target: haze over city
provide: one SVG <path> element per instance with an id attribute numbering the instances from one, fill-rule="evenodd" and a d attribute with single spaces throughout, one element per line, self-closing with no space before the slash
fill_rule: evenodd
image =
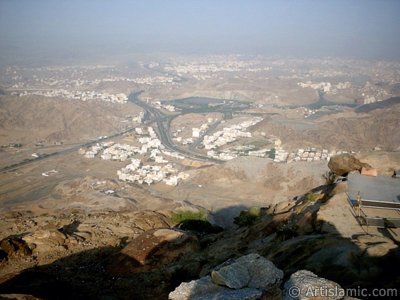
<path id="1" fill-rule="evenodd" d="M 21 1 L 1 0 L 0 5 L 0 53 L 2 60 L 10 58 L 54 56 L 67 58 L 86 57 L 103 54 L 146 53 L 158 53 L 162 52 L 186 54 L 196 53 L 211 54 L 231 53 L 294 56 L 337 56 L 359 58 L 400 59 L 400 40 L 399 36 L 400 21 L 397 14 L 400 9 L 400 1 L 390 0 L 386 1 L 360 0 L 316 1 L 309 0 L 299 1 L 230 1 L 224 0 L 186 1 L 172 0 L 128 1 L 124 0 L 110 1 L 53 1 L 49 0 L 31 1 Z"/>
<path id="2" fill-rule="evenodd" d="M 111 299 L 194 300 L 202 299 L 285 300 L 315 299 L 328 300 L 371 299 L 399 299 L 400 263 L 400 0 L 295 0 L 291 1 L 233 0 L 114 0 L 0 0 L 0 299 L 30 300 L 63 299 Z"/>

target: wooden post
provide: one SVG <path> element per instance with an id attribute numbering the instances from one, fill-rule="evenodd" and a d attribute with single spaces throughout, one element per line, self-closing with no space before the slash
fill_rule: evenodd
<path id="1" fill-rule="evenodd" d="M 360 191 L 358 191 L 357 198 L 358 212 L 358 216 L 360 219 L 361 213 L 361 200 Z"/>

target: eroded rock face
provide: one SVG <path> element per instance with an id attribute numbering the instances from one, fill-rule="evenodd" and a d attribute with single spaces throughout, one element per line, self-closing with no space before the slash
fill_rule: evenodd
<path id="1" fill-rule="evenodd" d="M 358 244 L 361 250 L 365 251 L 365 255 L 371 257 L 382 257 L 388 254 L 390 251 L 398 249 L 398 245 L 397 245 L 390 239 L 386 237 L 366 234 L 356 236 L 357 245 Z"/>
<path id="2" fill-rule="evenodd" d="M 366 234 L 357 236 L 352 239 L 346 238 L 331 234 L 317 234 L 296 237 L 279 244 L 274 247 L 275 250 L 270 251 L 268 256 L 278 267 L 283 269 L 288 274 L 293 273 L 300 269 L 307 269 L 341 284 L 346 287 L 357 281 L 362 285 L 366 285 L 374 283 L 381 284 L 383 278 L 388 278 L 387 281 L 393 283 L 392 278 L 398 278 L 398 271 L 390 267 L 399 264 L 400 256 L 398 246 L 388 238 Z M 394 276 L 386 276 L 392 272 Z"/>
<path id="3" fill-rule="evenodd" d="M 342 237 L 346 237 L 350 238 L 354 235 L 364 233 L 363 228 L 359 224 L 357 220 L 353 215 L 348 203 L 348 197 L 346 193 L 340 193 L 335 195 L 327 201 L 322 205 L 317 213 L 315 223 L 318 231 L 322 233 L 330 233 L 335 234 L 339 233 Z"/>
<path id="4" fill-rule="evenodd" d="M 194 236 L 178 230 L 170 229 L 164 229 L 156 229 L 148 231 L 140 235 L 125 246 L 113 261 L 110 268 L 111 271 L 116 274 L 124 274 L 133 273 L 145 269 L 149 269 L 160 266 L 169 264 L 176 261 L 186 254 L 199 250 L 199 240 Z"/>
<path id="5" fill-rule="evenodd" d="M 66 247 L 67 236 L 59 231 L 55 229 L 53 230 L 40 230 L 29 234 L 23 237 L 23 240 L 28 244 L 31 249 L 34 249 L 34 252 L 38 253 L 49 252 L 54 251 L 55 248 L 60 247 Z"/>
<path id="6" fill-rule="evenodd" d="M 291 275 L 289 280 L 285 283 L 284 288 L 284 300 L 306 300 L 310 299 L 317 300 L 339 300 L 345 298 L 345 291 L 336 283 L 332 281 L 319 277 L 313 273 L 307 270 L 301 270 L 296 272 Z"/>
<path id="7" fill-rule="evenodd" d="M 365 163 L 363 163 L 356 158 L 352 155 L 348 154 L 340 154 L 342 155 L 338 155 L 331 158 L 328 164 L 329 169 L 334 173 L 340 176 L 346 175 L 348 173 L 352 171 L 359 171 L 364 167 L 368 168 L 372 168 L 369 164 Z"/>
<path id="8" fill-rule="evenodd" d="M 280 282 L 283 277 L 283 272 L 277 268 L 275 266 L 272 262 L 257 254 L 248 254 L 250 255 L 242 256 L 230 264 L 216 269 L 211 274 L 212 279 L 215 284 L 226 286 L 234 289 L 238 289 L 246 287 L 264 289 Z"/>
<path id="9" fill-rule="evenodd" d="M 31 295 L 19 294 L 0 294 L 0 299 L 7 300 L 41 300 L 41 298 L 38 298 Z"/>
<path id="10" fill-rule="evenodd" d="M 31 249 L 29 247 L 25 241 L 20 238 L 16 237 L 9 237 L 0 241 L 0 262 L 4 259 L 8 259 L 23 256 L 31 255 L 32 253 Z"/>

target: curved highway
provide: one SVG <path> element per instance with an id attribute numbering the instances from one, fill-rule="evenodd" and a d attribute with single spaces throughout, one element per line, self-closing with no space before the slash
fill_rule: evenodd
<path id="1" fill-rule="evenodd" d="M 215 159 L 209 157 L 189 150 L 183 149 L 179 147 L 174 144 L 170 135 L 169 128 L 170 121 L 176 116 L 170 116 L 166 115 L 154 107 L 140 100 L 138 97 L 142 92 L 137 92 L 129 95 L 129 101 L 139 106 L 144 109 L 145 113 L 145 122 L 151 123 L 151 122 L 155 121 L 157 126 L 156 131 L 162 144 L 164 145 L 166 149 L 177 152 L 187 157 L 192 159 L 206 161 L 214 163 L 221 163 L 224 161 Z"/>
<path id="2" fill-rule="evenodd" d="M 143 120 L 145 124 L 149 124 L 155 122 L 157 126 L 156 131 L 162 144 L 169 150 L 180 153 L 186 157 L 197 160 L 207 161 L 213 163 L 222 163 L 223 161 L 211 158 L 193 151 L 182 149 L 174 144 L 169 133 L 169 125 L 171 121 L 176 116 L 169 116 L 164 114 L 152 106 L 138 99 L 138 96 L 143 92 L 141 91 L 129 95 L 129 101 L 143 108 L 144 110 L 144 116 Z M 84 147 L 88 147 L 97 143 L 106 141 L 122 135 L 126 133 L 133 132 L 136 128 L 129 128 L 125 130 L 111 135 L 106 138 L 102 138 L 81 144 L 76 145 L 72 147 L 40 156 L 36 158 L 26 159 L 20 162 L 0 168 L 1 173 L 15 170 L 26 165 L 32 164 L 49 158 L 70 153 L 76 151 L 80 148 Z"/>

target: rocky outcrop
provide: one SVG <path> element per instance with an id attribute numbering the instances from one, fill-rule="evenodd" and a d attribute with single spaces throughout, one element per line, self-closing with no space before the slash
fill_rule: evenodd
<path id="1" fill-rule="evenodd" d="M 19 294 L 0 294 L 0 299 L 5 300 L 41 300 L 41 298 L 37 298 L 37 297 L 31 295 Z"/>
<path id="2" fill-rule="evenodd" d="M 288 201 L 283 201 L 276 203 L 278 204 L 273 205 L 268 208 L 267 212 L 272 215 L 273 214 L 279 214 L 288 212 L 296 205 L 296 201 L 290 200 L 286 200 Z"/>
<path id="3" fill-rule="evenodd" d="M 353 235 L 358 234 L 364 233 L 363 228 L 359 225 L 358 221 L 354 217 L 352 211 L 349 206 L 348 201 L 348 197 L 346 193 L 342 192 L 335 195 L 325 202 L 320 208 L 317 213 L 316 220 L 315 220 L 317 232 L 326 233 L 339 234 L 343 237 L 351 238 Z"/>
<path id="4" fill-rule="evenodd" d="M 199 249 L 199 240 L 194 236 L 178 230 L 164 228 L 166 229 L 156 229 L 145 232 L 127 244 L 113 260 L 110 267 L 112 273 L 121 275 L 148 270 L 169 264 L 181 258 L 185 255 L 193 252 Z"/>
<path id="5" fill-rule="evenodd" d="M 393 240 L 383 236 L 372 235 L 368 234 L 363 234 L 361 235 L 357 235 L 355 238 L 357 245 L 360 247 L 361 251 L 365 251 L 365 255 L 372 258 L 377 257 L 383 257 L 393 250 L 398 249 L 398 245 L 392 241 Z"/>
<path id="6" fill-rule="evenodd" d="M 9 237 L 0 241 L 0 262 L 3 260 L 7 260 L 7 259 L 30 255 L 33 253 L 25 241 L 19 237 Z"/>
<path id="7" fill-rule="evenodd" d="M 373 168 L 368 164 L 360 161 L 352 155 L 348 154 L 343 154 L 332 157 L 329 162 L 328 166 L 331 171 L 337 175 L 342 176 L 347 174 L 352 171 L 360 171 L 364 167 L 369 168 Z"/>
<path id="8" fill-rule="evenodd" d="M 298 284 L 316 288 L 322 284 L 327 284 L 321 276 L 346 288 L 350 287 L 356 282 L 362 287 L 379 285 L 396 286 L 400 272 L 392 266 L 400 264 L 400 252 L 397 243 L 370 227 L 367 234 L 357 223 L 348 206 L 347 198 L 342 189 L 326 188 L 322 186 L 304 195 L 282 204 L 261 209 L 256 221 L 249 225 L 231 229 L 218 233 L 196 232 L 199 222 L 189 224 L 193 226 L 171 229 L 167 213 L 146 211 L 117 213 L 113 212 L 34 217 L 14 216 L 4 228 L 18 228 L 19 236 L 3 233 L 0 254 L 0 271 L 0 293 L 20 292 L 40 296 L 46 299 L 47 294 L 36 294 L 35 290 L 48 291 L 59 281 L 69 288 L 64 291 L 71 299 L 76 294 L 95 299 L 101 296 L 130 299 L 167 299 L 199 299 L 282 299 L 281 282 L 284 272 L 287 277 L 294 273 L 290 287 Z M 47 295 L 54 296 L 59 292 L 56 288 Z M 308 270 L 314 273 L 299 273 L 298 270 Z M 21 273 L 17 275 L 7 275 L 16 270 Z"/>
<path id="9" fill-rule="evenodd" d="M 284 299 L 287 300 L 339 300 L 345 298 L 345 291 L 336 283 L 332 281 L 319 277 L 313 273 L 307 270 L 300 270 L 291 275 L 289 279 L 284 286 Z"/>
<path id="10" fill-rule="evenodd" d="M 40 230 L 29 234 L 23 237 L 23 240 L 29 245 L 30 249 L 33 249 L 33 253 L 36 254 L 53 251 L 58 247 L 65 248 L 67 247 L 67 241 L 68 237 L 63 233 L 55 229 L 51 230 Z"/>
<path id="11" fill-rule="evenodd" d="M 217 267 L 211 272 L 211 276 L 206 276 L 188 283 L 184 282 L 169 294 L 169 299 L 173 300 L 196 299 L 196 300 L 203 299 L 261 299 L 262 295 L 269 294 L 268 299 L 280 299 L 280 290 L 276 288 L 280 283 L 283 277 L 283 272 L 274 266 L 272 262 L 257 254 L 252 253 L 234 260 L 229 260 Z"/>
<path id="12" fill-rule="evenodd" d="M 254 300 L 258 299 L 262 296 L 262 292 L 258 289 L 250 288 L 246 288 L 235 290 L 230 289 L 223 287 L 214 284 L 210 276 L 207 276 L 202 278 L 188 282 L 184 282 L 177 288 L 169 294 L 169 300 L 190 300 L 226 299 L 237 299 Z"/>

